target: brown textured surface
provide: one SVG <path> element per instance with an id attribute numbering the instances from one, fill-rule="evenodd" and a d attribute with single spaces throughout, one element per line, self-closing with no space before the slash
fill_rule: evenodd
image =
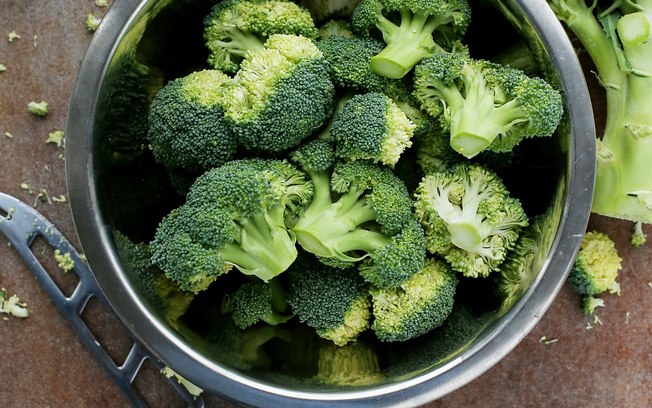
<path id="1" fill-rule="evenodd" d="M 586 318 L 580 314 L 578 296 L 566 285 L 542 320 L 518 347 L 496 366 L 465 387 L 429 405 L 433 407 L 575 406 L 602 406 L 637 407 L 652 406 L 652 355 L 649 342 L 652 332 L 652 286 L 652 238 L 644 248 L 636 250 L 629 246 L 630 224 L 594 216 L 590 227 L 609 233 L 616 241 L 624 262 L 621 278 L 622 296 L 605 296 L 607 307 L 600 313 L 602 324 L 586 331 Z M 33 204 L 35 196 L 20 188 L 21 181 L 29 184 L 36 192 L 45 187 L 51 197 L 66 193 L 62 150 L 45 142 L 48 132 L 65 128 L 68 103 L 77 69 L 91 38 L 84 25 L 89 11 L 100 17 L 104 12 L 91 1 L 0 0 L 0 63 L 8 68 L 0 76 L 0 190 Z M 38 406 L 119 407 L 126 405 L 118 390 L 85 350 L 21 261 L 0 237 L 0 285 L 29 303 L 30 317 L 25 320 L 14 319 L 0 320 L 0 405 L 16 407 Z M 121 327 L 105 313 L 94 307 L 84 316 L 115 357 L 124 356 L 128 345 L 120 333 Z M 151 368 L 137 379 L 138 388 L 151 405 L 160 407 L 179 406 L 179 402 L 158 373 Z M 68 237 L 77 243 L 68 204 L 38 203 L 38 209 Z M 45 118 L 36 118 L 27 112 L 26 105 L 33 100 L 50 102 L 50 114 Z M 208 396 L 208 406 L 231 406 L 218 398 Z M 61 277 L 56 268 L 50 268 L 62 285 L 71 285 L 70 277 Z M 22 38 L 11 43 L 7 42 L 7 33 L 14 29 Z M 550 344 L 539 342 L 542 336 L 559 340 Z M 4 137 L 5 132 L 11 133 L 13 138 Z"/>

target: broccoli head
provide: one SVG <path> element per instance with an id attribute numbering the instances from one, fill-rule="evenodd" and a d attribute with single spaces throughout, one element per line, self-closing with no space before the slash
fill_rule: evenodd
<path id="1" fill-rule="evenodd" d="M 392 166 L 396 163 L 405 149 L 411 147 L 414 125 L 400 108 L 387 96 L 381 93 L 370 93 L 362 95 L 356 95 L 345 103 L 342 109 L 335 114 L 330 131 L 335 143 L 337 157 L 349 160 L 366 159 Z"/>
<path id="2" fill-rule="evenodd" d="M 236 150 L 237 142 L 224 117 L 224 93 L 231 81 L 230 77 L 217 70 L 206 70 L 193 73 L 185 77 L 172 80 L 157 93 L 152 103 L 148 119 L 149 124 L 148 139 L 156 161 L 171 169 L 180 169 L 188 171 L 200 171 L 221 165 L 233 158 Z"/>
<path id="3" fill-rule="evenodd" d="M 466 0 L 364 0 L 355 8 L 352 18 L 354 33 L 363 36 L 373 36 L 378 30 L 387 46 L 370 60 L 371 69 L 380 75 L 389 78 L 401 78 L 423 59 L 449 49 L 452 43 L 464 35 L 471 20 L 471 8 Z"/>
<path id="4" fill-rule="evenodd" d="M 233 161 L 204 173 L 191 187 L 185 204 L 175 209 L 162 220 L 151 244 L 154 263 L 164 271 L 168 277 L 180 285 L 182 289 L 195 292 L 205 289 L 216 277 L 234 267 L 246 275 L 254 275 L 266 282 L 286 270 L 296 257 L 297 253 L 294 234 L 285 228 L 285 218 L 310 199 L 312 189 L 301 173 L 286 162 L 275 160 L 250 159 Z"/>
<path id="5" fill-rule="evenodd" d="M 285 314 L 288 307 L 285 296 L 285 290 L 278 279 L 273 279 L 268 283 L 258 280 L 245 283 L 238 288 L 234 293 L 227 297 L 225 304 L 224 311 L 231 312 L 234 321 L 239 328 L 244 329 L 261 321 L 272 326 L 283 323 L 294 317 L 290 314 Z"/>
<path id="6" fill-rule="evenodd" d="M 317 30 L 309 12 L 305 9 L 290 1 L 238 0 L 226 0 L 216 4 L 204 21 L 204 38 L 206 45 L 210 52 L 208 61 L 211 66 L 230 74 L 236 73 L 242 60 L 248 51 L 263 48 L 266 39 L 270 36 L 276 34 L 287 34 L 300 35 L 310 38 L 316 38 Z"/>
<path id="7" fill-rule="evenodd" d="M 511 151 L 524 137 L 549 136 L 555 131 L 563 112 L 563 101 L 560 93 L 542 79 L 529 77 L 518 69 L 500 65 L 483 60 L 473 60 L 464 49 L 449 53 L 441 53 L 425 60 L 415 69 L 414 93 L 424 110 L 435 117 L 439 117 L 446 128 L 450 130 L 450 145 L 458 152 L 469 159 L 486 149 L 499 152 Z"/>
<path id="8" fill-rule="evenodd" d="M 227 93 L 225 114 L 242 145 L 249 150 L 259 152 L 277 153 L 295 146 L 321 126 L 331 114 L 334 95 L 334 87 L 330 79 L 328 65 L 321 52 L 308 38 L 288 35 L 273 35 L 265 42 L 265 47 L 251 51 L 242 62 L 240 69 Z"/>
<path id="9" fill-rule="evenodd" d="M 376 351 L 365 342 L 359 340 L 343 346 L 338 346 L 331 343 L 326 343 L 319 349 L 318 358 L 318 371 L 314 378 L 317 381 L 324 384 L 349 387 L 369 385 L 374 385 L 380 383 L 385 377 L 381 371 L 379 360 Z"/>
<path id="10" fill-rule="evenodd" d="M 330 340 L 337 345 L 342 346 L 354 340 L 364 331 L 370 327 L 371 309 L 371 303 L 368 285 L 360 275 L 351 270 L 332 267 L 319 262 L 313 257 L 305 255 L 294 264 L 289 272 L 289 287 L 287 297 L 287 301 L 293 313 L 297 315 L 300 321 L 316 329 L 317 334 L 324 339 Z"/>
<path id="11" fill-rule="evenodd" d="M 528 225 L 528 219 L 519 201 L 515 198 L 510 197 L 509 192 L 499 177 L 492 171 L 478 164 L 472 164 L 463 162 L 442 171 L 431 173 L 424 177 L 416 192 L 415 215 L 424 227 L 428 249 L 432 253 L 443 255 L 456 271 L 462 272 L 466 277 L 485 277 L 505 260 L 506 254 L 514 246 L 522 228 Z"/>
<path id="12" fill-rule="evenodd" d="M 595 231 L 590 231 L 585 234 L 583 239 L 577 256 L 568 278 L 569 282 L 576 292 L 582 295 L 596 295 L 607 291 L 611 293 L 620 293 L 620 287 L 616 279 L 621 268 L 621 264 L 622 260 L 618 254 L 614 243 L 607 234 Z"/>
<path id="13" fill-rule="evenodd" d="M 305 250 L 316 255 L 324 262 L 342 267 L 351 266 L 364 259 L 362 274 L 375 286 L 388 287 L 397 286 L 422 267 L 425 254 L 425 240 L 422 229 L 412 218 L 412 200 L 403 182 L 388 168 L 360 160 L 335 164 L 332 174 L 327 166 L 332 149 L 326 141 L 316 140 L 294 151 L 291 157 L 301 165 L 313 182 L 314 194 L 312 201 L 300 215 L 293 229 L 299 243 Z"/>
<path id="14" fill-rule="evenodd" d="M 383 342 L 405 341 L 422 335 L 441 325 L 452 310 L 454 297 L 458 280 L 451 268 L 443 261 L 431 259 L 427 259 L 422 269 L 405 282 L 396 288 L 386 290 L 371 288 L 374 318 L 372 328 L 378 338 Z"/>

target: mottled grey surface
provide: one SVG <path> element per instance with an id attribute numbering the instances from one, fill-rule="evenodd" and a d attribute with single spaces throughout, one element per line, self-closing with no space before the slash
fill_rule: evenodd
<path id="1" fill-rule="evenodd" d="M 598 406 L 639 407 L 652 406 L 652 355 L 649 343 L 652 333 L 652 256 L 652 240 L 643 248 L 636 250 L 628 245 L 631 224 L 594 216 L 590 227 L 609 233 L 616 241 L 624 261 L 621 277 L 622 296 L 605 296 L 607 306 L 600 314 L 602 324 L 586 331 L 587 319 L 580 313 L 578 296 L 566 285 L 542 320 L 517 348 L 497 365 L 465 387 L 428 406 L 435 407 L 481 407 Z M 0 63 L 8 68 L 0 74 L 0 190 L 32 204 L 43 187 L 52 198 L 66 193 L 63 150 L 45 142 L 49 132 L 64 128 L 69 99 L 78 67 L 91 37 L 85 26 L 86 14 L 102 15 L 104 10 L 95 6 L 92 0 L 0 0 Z M 50 301 L 4 239 L 0 237 L 0 285 L 29 303 L 30 317 L 25 320 L 14 319 L 0 320 L 0 405 L 16 407 L 75 406 L 121 407 L 126 405 L 117 389 L 97 365 L 53 307 Z M 92 306 L 84 317 L 116 359 L 124 356 L 129 346 L 118 323 L 98 308 Z M 179 401 L 154 369 L 150 369 L 137 379 L 138 388 L 150 405 L 159 407 L 180 406 Z M 76 244 L 70 211 L 67 204 L 39 202 L 37 208 Z M 36 245 L 35 249 L 63 287 L 72 287 L 74 280 L 56 269 L 45 248 Z M 32 100 L 49 102 L 50 112 L 46 118 L 37 118 L 28 113 L 26 106 Z M 216 397 L 208 396 L 208 406 L 231 406 Z M 22 37 L 9 44 L 6 36 L 13 29 Z M 542 336 L 559 340 L 547 345 L 539 341 Z M 33 195 L 19 186 L 25 182 L 32 187 Z M 3 136 L 8 131 L 13 137 Z"/>

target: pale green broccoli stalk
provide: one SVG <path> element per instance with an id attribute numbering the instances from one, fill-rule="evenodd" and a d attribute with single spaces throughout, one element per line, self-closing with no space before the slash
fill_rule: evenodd
<path id="1" fill-rule="evenodd" d="M 286 162 L 275 160 L 250 159 L 233 161 L 204 173 L 191 187 L 185 204 L 175 209 L 162 220 L 151 244 L 153 262 L 184 290 L 196 292 L 206 289 L 217 277 L 234 267 L 244 274 L 256 276 L 266 282 L 283 272 L 291 265 L 297 255 L 294 233 L 286 229 L 285 219 L 307 203 L 312 195 L 312 188 L 300 172 Z"/>
<path id="2" fill-rule="evenodd" d="M 259 280 L 246 283 L 242 285 L 232 294 L 227 298 L 224 311 L 231 313 L 234 321 L 239 328 L 244 329 L 261 321 L 272 326 L 286 322 L 294 316 L 286 313 L 288 306 L 286 299 L 285 290 L 279 280 L 276 278 L 267 283 Z"/>
<path id="3" fill-rule="evenodd" d="M 248 53 L 225 97 L 226 103 L 225 115 L 242 145 L 249 150 L 257 152 L 277 153 L 295 146 L 309 136 L 325 122 L 331 114 L 334 95 L 334 87 L 330 79 L 328 64 L 319 50 L 312 41 L 305 37 L 286 35 L 273 35 L 267 41 L 264 48 L 257 49 Z"/>
<path id="4" fill-rule="evenodd" d="M 8 296 L 6 289 L 2 288 L 0 291 L 0 314 L 4 313 L 5 314 L 20 318 L 25 318 L 29 316 L 29 311 L 28 311 L 26 303 L 20 301 L 19 297 L 16 295 Z"/>
<path id="5" fill-rule="evenodd" d="M 606 92 L 606 123 L 601 139 L 597 140 L 597 157 L 596 182 L 592 206 L 593 212 L 606 216 L 652 224 L 652 179 L 649 175 L 649 165 L 652 158 L 652 141 L 650 123 L 652 108 L 649 98 L 652 87 L 652 2 L 648 0 L 625 2 L 615 2 L 607 8 L 601 9 L 602 2 L 586 3 L 582 0 L 548 0 L 549 4 L 560 20 L 565 23 L 580 41 L 595 65 L 599 80 Z"/>
<path id="6" fill-rule="evenodd" d="M 323 338 L 331 341 L 338 346 L 343 346 L 355 340 L 359 335 L 370 327 L 371 313 L 371 302 L 369 292 L 369 286 L 359 274 L 352 270 L 332 267 L 319 262 L 308 254 L 299 258 L 288 273 L 290 282 L 287 296 L 287 300 L 293 313 L 297 315 L 300 321 L 311 327 L 315 328 L 318 335 Z"/>
<path id="7" fill-rule="evenodd" d="M 622 260 L 618 254 L 615 244 L 606 233 L 594 231 L 589 231 L 584 236 L 577 256 L 574 264 L 568 277 L 568 281 L 577 293 L 583 295 L 594 295 L 606 292 L 620 294 L 620 284 L 616 281 L 618 273 L 622 266 Z"/>
<path id="8" fill-rule="evenodd" d="M 647 239 L 647 236 L 643 230 L 642 222 L 634 222 L 633 226 L 633 230 L 631 238 L 631 245 L 635 248 L 639 248 L 644 245 Z"/>
<path id="9" fill-rule="evenodd" d="M 49 106 L 47 102 L 45 101 L 38 102 L 32 101 L 28 103 L 27 107 L 29 112 L 36 116 L 43 117 L 45 117 L 49 112 Z"/>
<path id="10" fill-rule="evenodd" d="M 317 30 L 311 17 L 307 10 L 290 1 L 232 0 L 226 0 L 216 4 L 204 21 L 204 38 L 206 45 L 210 52 L 208 63 L 214 68 L 232 74 L 237 72 L 241 63 L 248 51 L 261 48 L 269 36 L 276 34 L 290 34 L 299 35 L 314 39 L 317 35 Z"/>
<path id="11" fill-rule="evenodd" d="M 450 131 L 450 143 L 454 150 L 468 158 L 472 158 L 485 149 L 498 152 L 509 152 L 524 138 L 539 136 L 550 136 L 556 129 L 563 113 L 563 101 L 560 93 L 542 79 L 529 77 L 517 69 L 498 65 L 488 61 L 471 59 L 465 49 L 450 53 L 441 53 L 423 61 L 415 70 L 415 89 L 414 94 L 421 104 L 422 109 L 434 116 L 442 118 L 442 122 Z"/>
<path id="12" fill-rule="evenodd" d="M 454 297 L 458 280 L 450 266 L 443 261 L 432 259 L 427 259 L 422 269 L 416 274 L 396 288 L 385 290 L 374 288 L 370 291 L 372 296 L 374 317 L 372 328 L 378 338 L 384 342 L 406 341 L 422 335 L 441 325 L 453 309 Z"/>
<path id="13" fill-rule="evenodd" d="M 336 113 L 332 121 L 330 132 L 335 144 L 335 153 L 338 158 L 349 160 L 365 159 L 391 166 L 395 165 L 404 150 L 412 146 L 412 138 L 415 125 L 409 120 L 404 112 L 387 96 L 381 93 L 369 93 L 362 95 L 356 95 L 345 103 L 341 110 Z"/>
<path id="14" fill-rule="evenodd" d="M 428 249 L 431 253 L 443 255 L 453 268 L 468 277 L 486 277 L 493 271 L 498 270 L 509 250 L 513 248 L 522 228 L 528 225 L 528 219 L 518 199 L 509 196 L 509 192 L 499 177 L 492 171 L 478 164 L 472 164 L 464 162 L 455 165 L 443 171 L 431 173 L 424 177 L 416 192 L 415 215 L 424 227 Z"/>
<path id="15" fill-rule="evenodd" d="M 379 31 L 387 47 L 370 61 L 372 70 L 382 76 L 389 78 L 401 78 L 423 59 L 432 56 L 449 48 L 452 42 L 464 35 L 471 20 L 471 9 L 466 0 L 407 0 L 403 1 L 385 0 L 363 0 L 354 11 L 352 18 L 354 32 L 362 36 L 370 36 Z"/>
<path id="16" fill-rule="evenodd" d="M 380 367 L 379 359 L 376 351 L 363 341 L 359 341 L 351 342 L 344 346 L 338 346 L 331 343 L 326 343 L 319 349 L 317 366 L 318 364 L 317 373 L 314 378 L 317 381 L 324 384 L 346 387 L 367 386 L 377 384 L 385 379 Z"/>
<path id="17" fill-rule="evenodd" d="M 180 169 L 192 172 L 201 172 L 221 165 L 232 159 L 236 153 L 237 140 L 224 118 L 224 94 L 231 81 L 230 77 L 217 70 L 203 70 L 169 82 L 157 93 L 150 108 L 148 120 L 149 128 L 147 135 L 150 147 L 156 160 L 171 170 Z"/>
<path id="18" fill-rule="evenodd" d="M 364 261 L 360 271 L 370 283 L 383 288 L 396 287 L 422 268 L 425 255 L 425 241 L 422 228 L 412 218 L 412 200 L 404 184 L 389 168 L 360 160 L 336 164 L 331 172 L 333 151 L 328 142 L 319 139 L 309 143 L 292 153 L 291 158 L 300 164 L 311 179 L 314 189 L 314 196 L 311 202 L 300 215 L 293 229 L 299 243 L 305 250 L 316 255 L 324 262 L 342 267 L 352 266 L 359 261 Z"/>

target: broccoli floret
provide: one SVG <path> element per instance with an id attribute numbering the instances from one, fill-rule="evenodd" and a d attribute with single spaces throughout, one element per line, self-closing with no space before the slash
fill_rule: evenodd
<path id="1" fill-rule="evenodd" d="M 285 290 L 278 279 L 272 279 L 268 284 L 259 280 L 246 283 L 240 286 L 235 293 L 229 296 L 226 302 L 225 311 L 231 312 L 234 321 L 239 328 L 244 329 L 261 321 L 273 326 L 287 321 L 293 317 L 291 314 L 284 314 L 288 307 L 285 296 Z"/>
<path id="2" fill-rule="evenodd" d="M 224 117 L 224 96 L 226 88 L 231 82 L 231 78 L 217 70 L 203 70 L 169 82 L 156 95 L 151 106 L 148 120 L 149 126 L 148 137 L 153 154 L 158 162 L 172 169 L 181 169 L 192 172 L 198 172 L 222 165 L 233 158 L 236 150 L 237 142 Z"/>
<path id="3" fill-rule="evenodd" d="M 439 124 L 432 124 L 429 132 L 418 137 L 415 136 L 416 161 L 423 174 L 427 174 L 443 170 L 463 160 L 463 156 L 459 155 L 450 145 L 450 138 L 448 132 L 440 127 Z"/>
<path id="4" fill-rule="evenodd" d="M 642 222 L 634 222 L 633 230 L 631 238 L 631 245 L 635 248 L 639 248 L 645 244 L 647 237 L 642 227 Z"/>
<path id="5" fill-rule="evenodd" d="M 314 378 L 317 381 L 324 384 L 346 387 L 365 386 L 377 384 L 381 382 L 386 377 L 381 372 L 379 360 L 376 351 L 363 341 L 356 341 L 343 346 L 338 346 L 331 343 L 326 343 L 319 349 L 318 358 L 318 371 Z"/>
<path id="6" fill-rule="evenodd" d="M 145 243 L 135 243 L 117 230 L 113 233 L 115 247 L 123 265 L 132 278 L 135 285 L 151 305 L 171 322 L 176 322 L 186 311 L 195 297 L 193 293 L 181 290 L 179 286 L 168 278 L 161 270 L 152 264 L 151 257 L 151 247 Z"/>
<path id="7" fill-rule="evenodd" d="M 19 297 L 16 295 L 8 296 L 5 288 L 0 288 L 0 314 L 4 313 L 16 317 L 21 318 L 25 318 L 29 316 L 29 311 L 28 311 L 26 303 L 20 301 Z"/>
<path id="8" fill-rule="evenodd" d="M 254 275 L 266 282 L 286 270 L 297 256 L 294 233 L 288 231 L 285 226 L 286 214 L 295 212 L 310 199 L 312 189 L 301 173 L 288 163 L 276 160 L 253 159 L 232 161 L 220 167 L 212 169 L 200 176 L 190 189 L 186 203 L 166 216 L 159 226 L 151 244 L 153 262 L 184 290 L 195 292 L 203 290 L 218 276 L 234 267 L 246 275 Z"/>
<path id="9" fill-rule="evenodd" d="M 600 83 L 605 89 L 606 120 L 603 133 L 597 140 L 597 153 L 596 180 L 591 211 L 605 216 L 652 224 L 652 179 L 649 175 L 649 165 L 652 158 L 652 144 L 650 140 L 650 119 L 652 115 L 652 104 L 648 103 L 652 85 L 652 17 L 650 13 L 652 5 L 648 0 L 594 3 L 577 0 L 547 0 L 549 4 L 560 20 L 565 23 L 579 40 L 594 64 Z"/>
<path id="10" fill-rule="evenodd" d="M 332 174 L 326 166 L 333 152 L 326 141 L 316 140 L 300 148 L 291 155 L 292 159 L 299 162 L 312 181 L 314 188 L 313 200 L 300 215 L 293 229 L 299 243 L 305 250 L 319 256 L 320 260 L 344 267 L 364 260 L 361 271 L 365 278 L 375 285 L 384 288 L 397 286 L 422 268 L 425 255 L 425 240 L 421 227 L 415 223 L 412 214 L 412 201 L 403 182 L 389 169 L 361 160 L 335 164 Z"/>
<path id="11" fill-rule="evenodd" d="M 354 33 L 363 36 L 372 36 L 377 29 L 382 35 L 386 48 L 370 60 L 372 70 L 382 76 L 389 78 L 401 78 L 423 59 L 450 48 L 451 44 L 465 34 L 471 20 L 471 9 L 466 0 L 406 0 L 402 1 L 386 0 L 363 0 L 354 11 L 352 18 Z"/>
<path id="12" fill-rule="evenodd" d="M 277 153 L 295 146 L 321 126 L 331 114 L 334 95 L 334 87 L 330 79 L 328 65 L 321 52 L 308 38 L 288 35 L 273 35 L 267 41 L 264 48 L 257 49 L 248 53 L 226 96 L 227 101 L 225 114 L 238 138 L 239 142 L 249 150 L 260 152 Z"/>
<path id="13" fill-rule="evenodd" d="M 210 51 L 208 62 L 211 66 L 227 73 L 236 73 L 242 60 L 248 51 L 262 48 L 267 38 L 275 34 L 291 34 L 300 35 L 310 38 L 316 38 L 317 30 L 311 17 L 307 10 L 290 1 L 238 0 L 226 0 L 215 5 L 204 21 L 204 38 L 206 45 Z"/>
<path id="14" fill-rule="evenodd" d="M 301 0 L 300 4 L 309 10 L 315 21 L 321 22 L 330 19 L 349 19 L 352 14 L 355 7 L 359 4 L 360 0 Z"/>
<path id="15" fill-rule="evenodd" d="M 507 189 L 499 177 L 492 171 L 478 164 L 460 163 L 445 170 L 429 174 L 424 177 L 416 192 L 415 215 L 424 227 L 428 248 L 431 253 L 443 255 L 456 271 L 462 272 L 466 277 L 487 277 L 491 271 L 497 270 L 516 241 L 522 228 L 528 225 L 528 219 L 518 199 L 510 197 Z"/>
<path id="16" fill-rule="evenodd" d="M 352 27 L 349 21 L 345 20 L 329 20 L 318 29 L 319 39 L 323 39 L 333 37 L 341 37 L 350 38 L 354 37 L 352 30 Z"/>
<path id="17" fill-rule="evenodd" d="M 620 294 L 620 286 L 616 279 L 621 268 L 622 260 L 618 254 L 615 244 L 606 233 L 594 231 L 589 231 L 584 236 L 574 264 L 568 277 L 568 281 L 577 293 L 583 295 L 596 295 L 607 291 L 611 293 L 615 293 Z"/>
<path id="18" fill-rule="evenodd" d="M 293 313 L 297 315 L 300 321 L 311 327 L 315 328 L 318 335 L 323 338 L 331 341 L 337 345 L 342 346 L 354 340 L 364 331 L 370 327 L 371 311 L 371 302 L 369 292 L 369 286 L 360 275 L 351 270 L 332 267 L 319 262 L 313 257 L 306 255 L 299 259 L 289 272 L 290 280 L 287 299 Z"/>
<path id="19" fill-rule="evenodd" d="M 405 341 L 422 335 L 441 325 L 452 310 L 454 297 L 458 280 L 451 268 L 443 261 L 431 259 L 427 259 L 422 269 L 398 287 L 393 289 L 384 290 L 372 288 L 371 292 L 373 305 L 373 319 L 372 329 L 380 340 L 386 342 Z"/>
<path id="20" fill-rule="evenodd" d="M 597 320 L 596 309 L 599 307 L 604 307 L 605 303 L 603 299 L 590 295 L 584 295 L 581 300 L 581 308 L 584 315 L 590 316 L 594 316 Z"/>
<path id="21" fill-rule="evenodd" d="M 530 78 L 518 69 L 502 66 L 483 60 L 472 60 L 465 51 L 448 53 L 441 53 L 425 60 L 415 69 L 415 96 L 420 101 L 422 109 L 434 116 L 439 117 L 450 131 L 450 144 L 458 152 L 469 159 L 486 149 L 499 152 L 511 151 L 524 137 L 549 136 L 555 131 L 563 112 L 563 103 L 561 94 L 541 78 Z"/>
<path id="22" fill-rule="evenodd" d="M 368 93 L 363 95 L 356 95 L 345 103 L 342 109 L 335 114 L 330 131 L 335 143 L 335 153 L 337 157 L 349 160 L 366 159 L 392 166 L 396 163 L 405 149 L 411 147 L 414 125 L 405 114 L 390 98 L 381 93 Z"/>
<path id="23" fill-rule="evenodd" d="M 86 20 L 86 25 L 88 32 L 92 32 L 96 31 L 100 24 L 102 19 L 101 17 L 97 17 L 93 14 L 92 13 L 88 13 Z"/>
<path id="24" fill-rule="evenodd" d="M 45 101 L 38 102 L 32 101 L 28 103 L 27 107 L 29 112 L 36 116 L 43 117 L 45 117 L 49 112 L 49 106 L 47 102 Z"/>

